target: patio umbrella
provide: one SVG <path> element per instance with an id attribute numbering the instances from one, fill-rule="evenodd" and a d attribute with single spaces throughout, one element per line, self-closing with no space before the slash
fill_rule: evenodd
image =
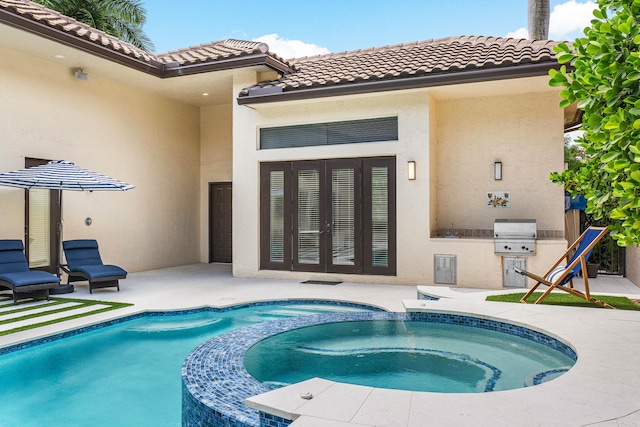
<path id="1" fill-rule="evenodd" d="M 61 198 L 62 190 L 81 191 L 124 191 L 134 188 L 134 186 L 98 173 L 78 167 L 74 163 L 63 160 L 51 161 L 46 164 L 1 174 L 0 175 L 0 185 L 25 189 L 29 190 L 33 188 L 55 190 L 59 190 L 59 218 L 57 238 L 57 259 L 56 274 L 60 277 L 60 251 L 62 231 L 62 209 Z M 68 285 L 68 289 L 59 288 L 56 293 L 73 292 L 73 285 Z"/>

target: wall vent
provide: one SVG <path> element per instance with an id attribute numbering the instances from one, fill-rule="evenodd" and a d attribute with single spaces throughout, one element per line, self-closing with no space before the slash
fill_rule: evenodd
<path id="1" fill-rule="evenodd" d="M 434 284 L 445 284 L 456 285 L 456 255 L 438 254 L 434 254 Z"/>

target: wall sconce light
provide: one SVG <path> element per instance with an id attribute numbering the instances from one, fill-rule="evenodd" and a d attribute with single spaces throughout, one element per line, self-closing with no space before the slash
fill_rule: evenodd
<path id="1" fill-rule="evenodd" d="M 408 161 L 407 165 L 408 169 L 408 179 L 411 180 L 415 180 L 416 178 L 416 162 L 414 161 Z"/>
<path id="2" fill-rule="evenodd" d="M 77 68 L 74 74 L 76 79 L 80 80 L 84 80 L 84 81 L 88 80 L 88 74 L 84 72 L 83 68 L 79 68 L 78 70 Z"/>
<path id="3" fill-rule="evenodd" d="M 497 161 L 499 162 L 494 162 L 494 180 L 502 180 L 502 162 L 501 162 Z"/>

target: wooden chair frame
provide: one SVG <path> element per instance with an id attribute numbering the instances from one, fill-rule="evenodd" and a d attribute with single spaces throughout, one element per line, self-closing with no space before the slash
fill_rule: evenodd
<path id="1" fill-rule="evenodd" d="M 558 289 L 603 307 L 614 309 L 611 305 L 595 299 L 591 297 L 588 281 L 587 266 L 588 257 L 595 246 L 608 231 L 608 227 L 589 227 L 567 250 L 551 267 L 542 277 L 529 272 L 515 268 L 516 273 L 522 274 L 536 281 L 535 285 L 521 298 L 520 302 L 526 304 L 526 301 L 540 285 L 545 285 L 549 288 L 536 300 L 534 304 L 540 304 L 554 289 Z M 573 288 L 573 276 L 567 283 L 566 278 L 575 268 L 579 263 L 581 266 L 581 271 L 584 283 L 584 293 Z M 579 247 L 586 235 L 591 230 L 598 230 L 599 234 L 585 247 L 581 249 L 579 253 L 572 253 L 580 248 Z M 565 271 L 552 282 L 546 279 L 552 271 L 558 267 L 564 260 L 566 263 Z"/>

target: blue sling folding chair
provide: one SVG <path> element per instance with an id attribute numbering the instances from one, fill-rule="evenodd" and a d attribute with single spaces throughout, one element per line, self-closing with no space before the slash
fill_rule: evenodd
<path id="1" fill-rule="evenodd" d="M 549 287 L 534 303 L 539 304 L 555 289 L 561 290 L 576 296 L 585 300 L 607 308 L 615 308 L 608 304 L 592 298 L 589 290 L 587 270 L 587 262 L 592 251 L 595 246 L 608 231 L 608 227 L 589 227 L 567 250 L 560 258 L 543 276 L 539 276 L 521 269 L 514 267 L 515 272 L 526 276 L 536 281 L 536 283 L 523 297 L 519 302 L 526 303 L 527 298 L 542 284 Z M 584 284 L 584 292 L 574 289 L 572 280 L 582 272 Z M 562 263 L 566 260 L 566 264 Z"/>

